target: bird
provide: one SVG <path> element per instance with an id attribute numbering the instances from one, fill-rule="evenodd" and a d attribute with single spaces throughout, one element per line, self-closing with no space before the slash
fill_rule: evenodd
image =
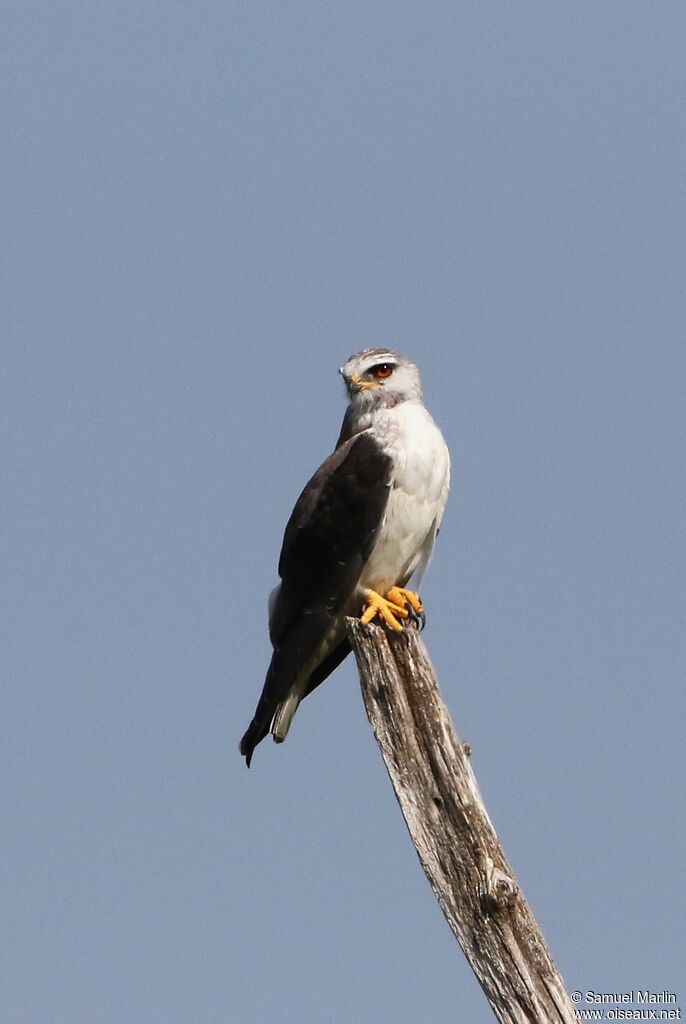
<path id="1" fill-rule="evenodd" d="M 344 623 L 347 616 L 359 617 L 364 624 L 376 620 L 398 633 L 411 623 L 424 625 L 424 609 L 417 590 L 426 569 L 441 525 L 450 487 L 450 455 L 443 436 L 423 403 L 420 373 L 414 361 L 387 348 L 371 348 L 352 355 L 340 369 L 350 399 L 335 448 L 305 486 L 286 525 L 278 566 L 280 582 L 269 596 L 269 633 L 273 652 L 255 714 L 239 744 L 249 768 L 255 747 L 270 733 L 276 743 L 284 741 L 300 703 L 338 667 L 351 650 Z"/>

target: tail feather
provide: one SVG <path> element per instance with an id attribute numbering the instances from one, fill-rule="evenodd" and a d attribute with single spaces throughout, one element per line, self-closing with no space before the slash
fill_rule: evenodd
<path id="1" fill-rule="evenodd" d="M 280 666 L 276 659 L 276 653 L 268 672 L 263 691 L 253 718 L 240 743 L 240 754 L 246 758 L 246 765 L 250 766 L 255 747 L 271 732 L 275 741 L 280 743 L 285 739 L 291 725 L 293 718 L 302 699 L 327 678 L 347 655 L 350 651 L 350 644 L 346 636 L 323 660 L 306 680 L 300 679 L 299 684 L 291 681 L 292 689 L 280 700 L 274 700 L 275 681 L 280 673 Z M 282 695 L 284 689 L 279 688 Z"/>
<path id="2" fill-rule="evenodd" d="M 240 742 L 239 748 L 240 754 L 246 758 L 246 766 L 250 767 L 252 757 L 255 748 L 267 734 L 268 728 L 263 726 L 255 717 L 251 722 Z"/>
<path id="3" fill-rule="evenodd" d="M 274 741 L 280 743 L 284 741 L 302 697 L 299 693 L 292 691 L 277 707 L 269 727 L 269 732 L 273 735 Z"/>
<path id="4" fill-rule="evenodd" d="M 241 740 L 239 749 L 241 754 L 246 757 L 246 764 L 249 768 L 255 747 L 271 732 L 276 743 L 281 743 L 285 739 L 298 706 L 302 698 L 299 694 L 292 692 L 273 709 L 273 705 L 269 707 L 259 706 L 253 719 Z"/>

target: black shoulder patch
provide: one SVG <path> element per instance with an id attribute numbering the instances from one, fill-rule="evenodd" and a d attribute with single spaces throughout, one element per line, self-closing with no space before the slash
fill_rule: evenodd
<path id="1" fill-rule="evenodd" d="M 272 615 L 271 624 L 276 638 L 304 611 L 319 607 L 334 615 L 346 603 L 356 584 L 376 540 L 388 500 L 391 471 L 391 460 L 367 431 L 344 443 L 325 461 L 305 487 L 296 504 L 285 531 L 279 564 L 279 574 L 283 582 Z"/>

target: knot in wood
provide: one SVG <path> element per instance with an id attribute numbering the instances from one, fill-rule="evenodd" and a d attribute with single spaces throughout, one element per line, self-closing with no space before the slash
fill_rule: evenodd
<path id="1" fill-rule="evenodd" d="M 516 881 L 501 869 L 490 862 L 486 874 L 483 894 L 491 912 L 509 908 L 514 904 L 519 893 L 519 887 Z"/>

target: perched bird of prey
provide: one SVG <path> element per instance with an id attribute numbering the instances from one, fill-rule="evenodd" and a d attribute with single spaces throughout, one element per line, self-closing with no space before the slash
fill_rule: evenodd
<path id="1" fill-rule="evenodd" d="M 335 449 L 303 489 L 286 527 L 278 569 L 281 581 L 269 599 L 269 629 L 273 653 L 255 715 L 239 745 L 249 767 L 255 746 L 270 732 L 277 743 L 284 740 L 300 701 L 331 674 L 351 650 L 344 623 L 345 616 L 359 616 L 366 623 L 378 618 L 393 630 L 402 631 L 404 621 L 423 619 L 423 608 L 415 590 L 428 564 L 447 500 L 450 480 L 450 458 L 444 438 L 423 404 L 419 371 L 412 361 L 388 349 L 369 349 L 352 356 L 341 369 L 350 400 Z M 410 580 L 414 590 L 405 589 Z"/>

